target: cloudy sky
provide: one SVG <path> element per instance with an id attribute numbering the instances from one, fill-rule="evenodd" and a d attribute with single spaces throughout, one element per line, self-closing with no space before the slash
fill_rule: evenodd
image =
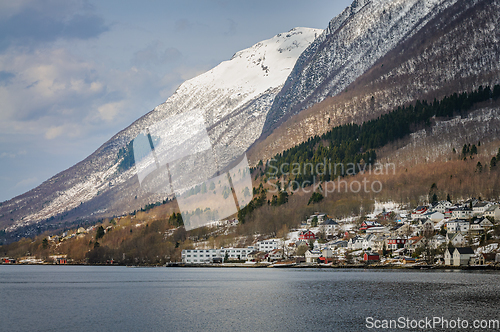
<path id="1" fill-rule="evenodd" d="M 168 98 L 182 82 L 203 72 L 230 58 L 235 52 L 297 26 L 317 28 L 325 28 L 330 20 L 350 4 L 351 0 L 280 0 L 224 1 L 220 0 L 133 1 L 6 0 L 0 0 L 0 203 L 35 187 L 52 176 L 82 160 L 115 134 Z"/>

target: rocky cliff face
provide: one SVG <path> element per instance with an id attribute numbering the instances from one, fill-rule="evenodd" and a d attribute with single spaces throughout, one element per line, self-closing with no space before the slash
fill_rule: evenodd
<path id="1" fill-rule="evenodd" d="M 254 163 L 271 158 L 273 155 L 300 143 L 312 136 L 324 133 L 334 126 L 352 122 L 360 123 L 378 116 L 400 106 L 422 99 L 431 101 L 435 98 L 441 98 L 452 93 L 477 89 L 481 85 L 492 85 L 500 83 L 500 14 L 500 0 L 479 0 L 477 1 L 456 1 L 428 20 L 421 28 L 382 57 L 360 76 L 334 97 L 329 97 L 285 121 L 267 137 L 263 138 L 254 145 L 249 153 L 250 161 Z"/>
<path id="2" fill-rule="evenodd" d="M 124 157 L 118 157 L 119 149 L 124 147 L 146 128 L 168 117 L 195 109 L 204 114 L 204 120 L 214 151 L 219 151 L 217 168 L 222 169 L 230 163 L 235 157 L 244 153 L 260 134 L 268 111 L 276 95 L 281 89 L 300 54 L 323 32 L 319 29 L 296 28 L 236 53 L 230 60 L 226 61 L 209 71 L 182 84 L 169 99 L 116 135 L 85 160 L 48 180 L 33 190 L 4 203 L 0 208 L 0 227 L 12 231 L 20 227 L 36 224 L 41 227 L 40 221 L 48 220 L 52 224 L 124 213 L 139 209 L 145 205 L 166 198 L 141 192 L 134 167 L 125 169 L 118 167 Z"/>
<path id="3" fill-rule="evenodd" d="M 409 39 L 424 27 L 433 18 L 441 15 L 446 9 L 454 4 L 457 0 L 356 0 L 338 16 L 331 21 L 328 27 L 323 33 L 299 58 L 283 89 L 277 97 L 269 113 L 264 129 L 265 135 L 269 133 L 292 115 L 312 106 L 330 96 L 336 95 L 369 69 L 382 57 L 397 46 Z"/>

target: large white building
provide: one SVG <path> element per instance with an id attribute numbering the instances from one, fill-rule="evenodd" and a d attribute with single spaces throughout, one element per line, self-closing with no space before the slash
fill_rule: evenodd
<path id="1" fill-rule="evenodd" d="M 252 247 L 248 247 L 246 248 L 232 248 L 210 249 L 190 249 L 182 250 L 181 254 L 182 262 L 185 264 L 205 264 L 214 262 L 214 257 L 216 260 L 221 259 L 223 262 L 226 258 L 226 252 L 228 260 L 247 260 L 247 255 L 255 249 Z"/>
<path id="2" fill-rule="evenodd" d="M 260 241 L 257 243 L 257 247 L 256 249 L 261 252 L 269 252 L 273 250 L 277 249 L 281 247 L 280 243 L 281 241 L 274 239 L 271 239 L 267 240 Z"/>

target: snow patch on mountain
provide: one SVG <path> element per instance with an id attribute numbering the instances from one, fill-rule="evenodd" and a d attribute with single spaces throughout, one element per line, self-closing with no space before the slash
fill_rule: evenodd
<path id="1" fill-rule="evenodd" d="M 258 43 L 247 49 L 238 52 L 229 60 L 223 62 L 211 70 L 183 83 L 167 101 L 139 119 L 116 135 L 85 160 L 48 180 L 33 190 L 0 206 L 0 218 L 9 216 L 14 221 L 2 221 L 10 231 L 75 209 L 86 202 L 99 200 L 98 206 L 107 206 L 99 211 L 110 214 L 109 207 L 121 200 L 138 205 L 139 200 L 133 200 L 136 194 L 135 167 L 121 173 L 117 167 L 121 160 L 117 158 L 117 152 L 135 138 L 141 131 L 170 116 L 196 109 L 203 111 L 209 137 L 217 155 L 218 168 L 222 169 L 247 150 L 250 145 L 260 136 L 266 116 L 275 97 L 280 90 L 299 56 L 324 30 L 319 29 L 303 28 L 295 28 L 287 32 L 279 34 L 270 39 Z M 114 213 L 122 213 L 131 211 L 114 211 Z M 115 200 L 107 202 L 100 202 L 107 199 Z M 92 204 L 89 209 L 96 208 Z M 106 198 L 100 198 L 106 193 Z"/>

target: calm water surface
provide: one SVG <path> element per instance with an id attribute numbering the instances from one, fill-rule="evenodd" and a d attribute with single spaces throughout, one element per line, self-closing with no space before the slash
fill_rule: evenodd
<path id="1" fill-rule="evenodd" d="M 500 274 L 495 272 L 437 271 L 396 271 L 312 269 L 176 268 L 141 268 L 74 266 L 5 266 L 0 266 L 0 331 L 362 331 L 366 330 L 366 316 L 381 319 L 397 319 L 401 317 L 416 319 L 438 316 L 447 319 L 500 319 Z"/>

